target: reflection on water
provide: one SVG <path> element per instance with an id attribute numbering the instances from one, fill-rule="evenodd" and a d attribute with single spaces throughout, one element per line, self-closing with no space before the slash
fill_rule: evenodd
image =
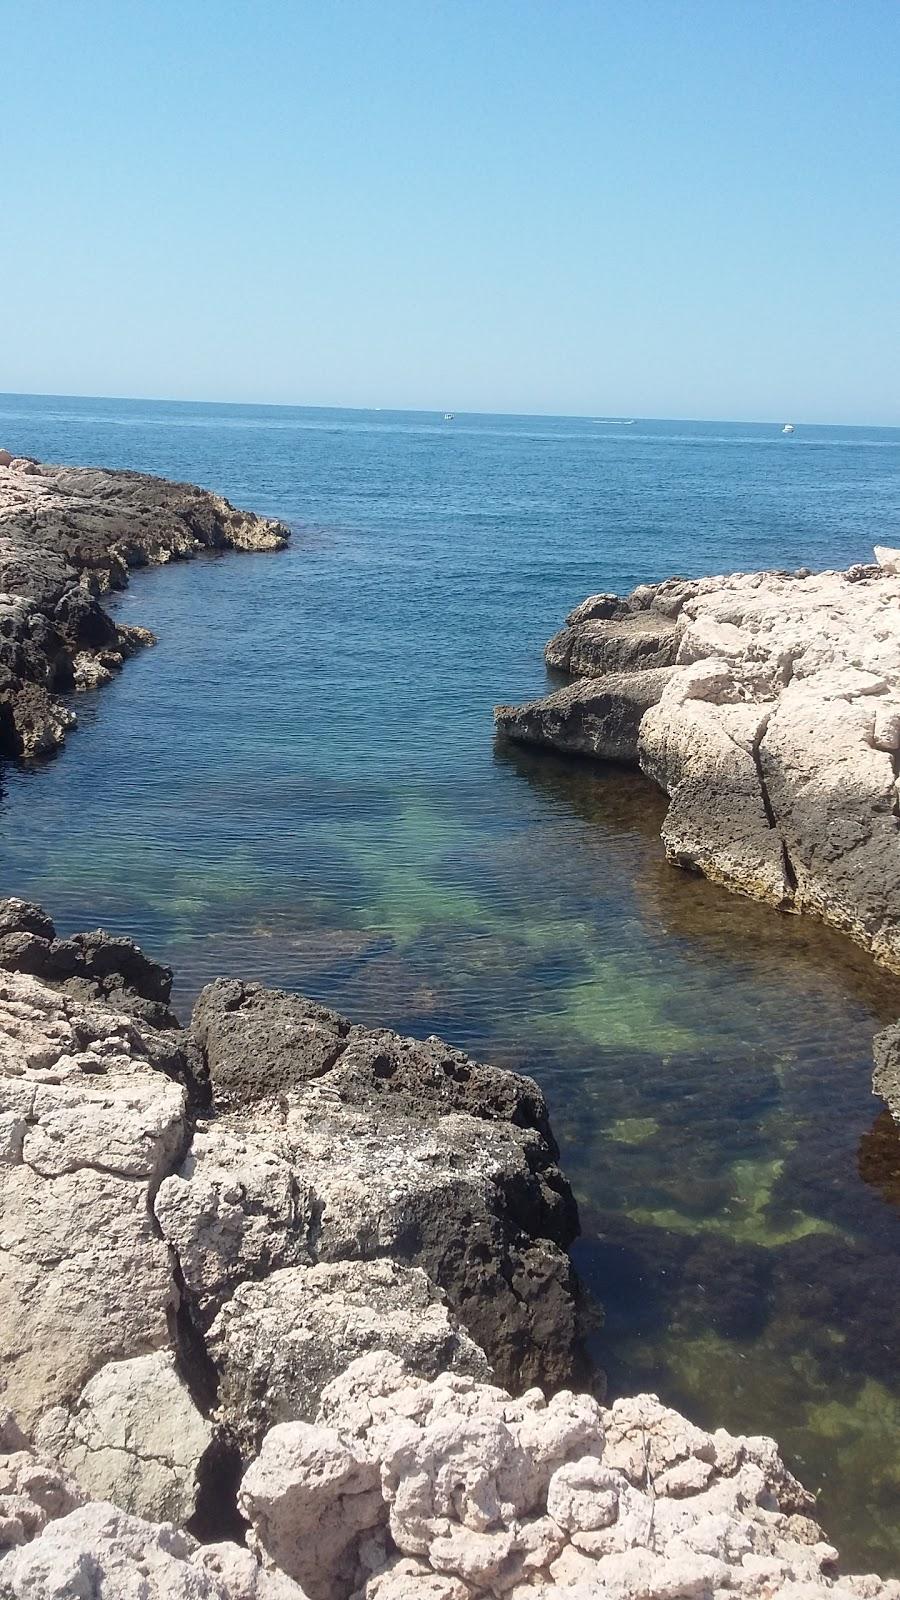
<path id="1" fill-rule="evenodd" d="M 823 1523 L 855 1567 L 900 1570 L 897 1327 L 900 1316 L 900 1149 L 895 1128 L 871 1095 L 871 1034 L 900 1012 L 900 985 L 833 932 L 743 901 L 666 865 L 659 839 L 663 797 L 639 776 L 492 743 L 489 705 L 541 690 L 540 645 L 569 605 L 590 589 L 721 564 L 721 526 L 731 527 L 737 565 L 845 562 L 863 552 L 843 527 L 884 503 L 886 449 L 826 438 L 806 480 L 794 454 L 790 484 L 763 439 L 629 430 L 629 445 L 545 423 L 539 440 L 511 423 L 454 435 L 392 418 L 390 430 L 303 420 L 294 431 L 231 407 L 224 432 L 211 408 L 166 425 L 166 407 L 134 412 L 110 444 L 114 415 L 42 416 L 36 402 L 27 428 L 7 442 L 35 454 L 113 460 L 208 481 L 260 509 L 316 520 L 285 556 L 211 559 L 138 576 L 120 604 L 123 618 L 153 626 L 162 641 L 99 695 L 79 697 L 80 729 L 61 758 L 39 769 L 4 773 L 0 823 L 4 890 L 43 900 L 63 931 L 100 923 L 132 934 L 176 967 L 181 1008 L 212 975 L 234 972 L 308 993 L 362 1020 L 445 1037 L 479 1056 L 531 1072 L 542 1082 L 583 1216 L 577 1266 L 607 1315 L 592 1339 L 615 1391 L 647 1385 L 703 1422 L 776 1434 L 820 1500 Z M 820 489 L 833 473 L 835 484 L 823 533 Z M 658 530 L 635 547 L 628 521 Z"/>

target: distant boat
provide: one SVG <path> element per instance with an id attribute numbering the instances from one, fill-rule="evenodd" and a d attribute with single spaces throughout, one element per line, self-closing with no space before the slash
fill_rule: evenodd
<path id="1" fill-rule="evenodd" d="M 443 415 L 443 420 L 447 422 L 455 420 L 455 414 L 446 411 Z"/>
<path id="2" fill-rule="evenodd" d="M 618 418 L 614 419 L 604 418 L 596 418 L 592 420 L 599 425 L 631 426 L 635 424 L 635 419 L 624 419 Z"/>
<path id="3" fill-rule="evenodd" d="M 793 424 L 788 423 L 783 426 L 782 431 L 783 434 L 788 435 L 795 433 L 795 428 Z"/>

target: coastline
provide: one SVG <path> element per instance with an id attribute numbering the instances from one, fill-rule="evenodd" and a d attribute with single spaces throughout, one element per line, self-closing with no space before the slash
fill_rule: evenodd
<path id="1" fill-rule="evenodd" d="M 156 642 L 148 629 L 116 623 L 101 604 L 102 595 L 127 587 L 130 569 L 191 558 L 203 550 L 274 551 L 284 548 L 291 535 L 285 524 L 236 509 L 222 497 L 198 487 L 124 470 L 51 466 L 0 451 L 0 755 L 27 758 L 53 753 L 77 721 L 75 712 L 58 696 L 105 685 L 135 651 Z"/>
<path id="2" fill-rule="evenodd" d="M 474 1062 L 441 1044 L 358 1027 L 304 998 L 224 979 L 205 989 L 185 1030 L 167 1007 L 173 975 L 127 940 L 97 932 L 60 940 L 41 908 L 10 899 L 0 904 L 0 1045 L 2 1234 L 13 1290 L 0 1326 L 4 1379 L 0 1453 L 0 1595 L 62 1597 L 75 1571 L 109 1587 L 148 1579 L 140 1593 L 164 1600 L 511 1600 L 618 1599 L 831 1594 L 835 1600 L 897 1600 L 900 1583 L 837 1575 L 839 1557 L 811 1516 L 815 1502 L 786 1469 L 772 1440 L 705 1432 L 648 1394 L 603 1405 L 570 1387 L 576 1349 L 571 1273 L 564 1250 L 578 1224 L 536 1083 Z"/>
<path id="3" fill-rule="evenodd" d="M 184 1081 L 183 1086 L 188 1096 L 202 1094 L 202 1090 L 200 1090 L 200 1078 L 203 1074 L 197 1074 L 197 1067 L 191 1067 L 191 1074 L 189 1074 L 187 1067 L 183 1067 Z M 85 1444 L 85 1438 L 81 1437 L 78 1437 L 77 1430 L 75 1430 L 75 1439 L 73 1444 L 72 1442 L 72 1430 L 62 1427 L 62 1433 L 54 1435 L 54 1437 L 59 1438 L 63 1441 L 65 1450 L 81 1448 L 86 1451 L 90 1450 L 91 1446 Z M 127 989 L 127 984 L 118 984 L 115 981 L 115 975 L 110 967 L 110 972 L 106 974 L 106 981 L 108 981 L 111 972 L 114 979 L 109 994 L 103 996 L 105 998 L 115 998 L 115 1005 L 119 1006 L 125 996 L 125 989 Z M 247 1074 L 247 1070 L 251 1063 L 258 1061 L 258 1052 L 255 1047 L 252 1045 L 246 1051 L 242 1045 L 242 1050 L 239 1051 L 239 1058 L 242 1063 L 242 1075 Z M 266 1000 L 266 997 L 259 1001 L 259 995 L 266 995 L 266 992 L 261 992 L 254 986 L 236 986 L 242 988 L 242 1000 L 240 1000 L 238 1008 L 242 1008 L 243 1002 L 247 996 L 247 990 L 249 989 L 253 990 L 253 994 L 250 995 L 251 1008 L 253 1008 L 253 1002 L 258 1002 L 267 1007 L 267 1006 L 271 1005 L 271 1000 Z M 205 1044 L 200 1036 L 200 1029 L 197 1029 L 196 1033 L 191 1035 L 191 1037 L 187 1043 L 187 1048 L 189 1048 L 189 1054 L 194 1053 L 194 1047 L 200 1039 L 200 1050 L 207 1050 L 207 1068 L 208 1066 L 208 1040 Z M 237 1123 L 235 1123 L 235 1128 L 237 1128 L 237 1135 L 241 1139 L 245 1138 L 245 1134 L 247 1134 L 247 1115 L 244 1111 L 237 1114 Z M 251 1338 L 245 1340 L 239 1350 L 239 1357 L 236 1358 L 242 1363 L 246 1354 L 255 1348 L 255 1341 Z M 546 1376 L 542 1373 L 536 1372 L 532 1374 L 538 1381 L 545 1382 L 550 1387 L 554 1387 L 559 1381 L 559 1375 L 558 1373 L 555 1379 L 554 1376 Z M 77 982 L 77 984 L 85 984 L 86 980 L 85 974 L 79 967 L 77 972 L 67 974 L 67 978 L 63 982 Z M 90 1400 L 91 1404 L 80 1410 L 78 1410 L 78 1416 L 82 1416 L 87 1410 L 89 1414 L 91 1410 L 91 1405 L 96 1410 L 102 1410 L 102 1406 L 99 1406 L 96 1402 L 96 1395 L 91 1394 Z M 362 1133 L 360 1133 L 360 1138 L 365 1138 L 365 1130 L 372 1119 L 372 1114 L 365 1109 L 364 1116 L 360 1124 L 360 1128 L 362 1128 Z M 147 995 L 139 996 L 139 1000 L 147 1005 L 166 1005 L 159 997 L 150 999 Z M 304 1006 L 304 1002 L 296 1002 L 296 997 L 275 997 L 275 1002 L 279 1003 L 286 999 L 290 1004 L 291 1011 L 296 1006 Z M 57 960 L 62 963 L 62 966 L 66 966 L 67 960 L 69 960 L 65 952 L 61 955 L 54 954 L 51 960 L 51 968 L 53 968 L 54 963 Z M 413 1061 L 415 1061 L 415 1073 L 416 1077 L 424 1070 L 420 1058 L 416 1058 L 415 1054 L 415 1050 L 413 1050 Z M 407 1315 L 412 1315 L 412 1311 L 410 1307 L 414 1310 L 421 1310 L 421 1304 L 416 1305 L 415 1297 L 414 1295 L 410 1305 L 404 1308 L 407 1310 Z M 695 1478 L 699 1483 L 702 1477 L 703 1479 L 703 1466 L 698 1469 L 691 1469 Z M 394 1298 L 396 1295 L 396 1283 L 392 1282 L 389 1286 L 389 1298 Z M 300 1027 L 302 1033 L 307 1026 L 307 1018 L 301 1017 L 301 1021 L 295 1025 Z M 46 937 L 41 934 L 35 933 L 34 929 L 29 931 L 31 937 L 39 940 Z M 681 1458 L 677 1458 L 677 1462 L 669 1461 L 669 1467 L 679 1464 L 686 1459 L 682 1455 Z M 171 1379 L 171 1374 L 169 1370 L 165 1375 L 165 1382 L 170 1385 Z M 451 1365 L 456 1359 L 455 1354 L 450 1357 L 444 1357 Z M 396 1035 L 387 1035 L 395 1041 L 391 1048 L 397 1048 L 397 1044 Z M 531 1333 L 527 1335 L 528 1342 L 532 1342 L 535 1337 L 535 1333 Z M 237 1409 L 238 1411 L 243 1404 L 243 1398 L 239 1398 L 237 1401 Z M 825 1565 L 830 1567 L 831 1557 L 824 1557 Z M 291 1195 L 296 1198 L 296 1191 L 293 1187 L 293 1181 L 291 1181 Z M 184 1290 L 178 1285 L 176 1285 L 179 1296 L 183 1296 Z M 484 1373 L 484 1366 L 477 1367 L 476 1380 L 477 1382 L 477 1373 Z M 772 1485 L 768 1485 L 765 1489 L 765 1493 L 772 1493 Z M 240 1150 L 240 1161 L 245 1157 L 245 1152 L 242 1145 L 242 1150 Z M 101 1394 L 101 1398 L 102 1402 L 106 1403 L 108 1398 L 106 1394 Z M 364 1299 L 368 1299 L 368 1291 L 373 1285 L 369 1285 L 368 1290 L 364 1290 Z M 269 1160 L 264 1156 L 263 1161 L 263 1166 L 269 1166 Z M 154 1013 L 158 1023 L 163 1020 L 160 1017 L 160 1013 Z M 315 1021 L 319 1022 L 326 1021 L 321 1016 L 316 1016 Z M 421 1571 L 417 1574 L 413 1574 L 413 1576 L 418 1576 L 418 1578 L 422 1579 L 424 1575 Z M 706 1460 L 701 1453 L 697 1459 L 702 1462 Z M 444 1330 L 440 1336 L 441 1339 L 447 1338 L 447 1335 Z M 700 1447 L 708 1453 L 709 1446 L 704 1445 Z M 227 1004 L 222 1007 L 225 1012 L 229 1011 L 229 1007 Z M 256 1443 L 256 1438 L 258 1438 L 258 1434 L 253 1434 L 253 1443 Z M 27 1003 L 32 1003 L 32 997 L 26 997 Z M 702 1581 L 709 1581 L 709 1573 L 706 1573 L 706 1578 Z M 450 1077 L 455 1077 L 456 1068 L 450 1075 Z M 701 1490 L 692 1490 L 692 1493 L 701 1493 Z M 376 1298 L 375 1291 L 372 1290 L 372 1298 Z M 78 994 L 82 994 L 83 989 L 77 989 Z M 429 1160 L 434 1160 L 434 1155 L 429 1155 Z M 509 1075 L 504 1074 L 500 1074 L 500 1077 L 509 1077 Z M 88 1069 L 88 1074 L 89 1076 L 94 1069 Z M 280 1310 L 279 1315 L 283 1315 L 283 1306 Z M 580 1533 L 585 1533 L 585 1528 L 581 1528 Z M 192 1073 L 192 1086 L 188 1079 L 190 1078 Z M 541 1349 L 541 1358 L 543 1358 L 544 1351 Z M 706 1461 L 706 1466 L 710 1466 L 711 1462 Z M 673 1413 L 668 1413 L 669 1418 L 675 1414 Z M 441 1071 L 445 1073 L 445 1068 L 443 1065 Z M 384 1589 L 384 1594 L 388 1594 L 388 1590 Z M 621 1554 L 621 1552 L 613 1552 L 613 1554 Z M 96 995 L 91 995 L 91 998 L 96 998 Z M 293 1027 L 293 1024 L 288 1024 L 288 1027 Z M 456 1053 L 449 1053 L 453 1056 L 456 1056 Z M 666 1427 L 672 1426 L 666 1422 L 666 1423 Z M 684 1494 L 684 1491 L 679 1491 L 679 1494 Z M 456 1590 L 457 1595 L 462 1590 Z M 518 1112 L 514 1112 L 514 1116 L 515 1118 Z M 528 1170 L 530 1170 L 530 1163 L 528 1163 Z M 593 1485 L 594 1490 L 596 1490 L 597 1486 Z M 163 560 L 165 560 L 165 555 L 162 555 Z M 280 1024 L 279 1025 L 275 1030 L 279 1030 Z M 432 1305 L 432 1300 L 427 1303 Z M 475 1591 L 480 1593 L 480 1588 Z M 276 1270 L 282 1270 L 279 1266 Z M 544 1555 L 546 1555 L 546 1549 L 544 1549 Z M 381 1595 L 381 1589 L 377 1591 Z M 373 1594 L 375 1594 L 376 1590 L 372 1590 Z M 60 942 L 71 942 L 69 941 L 57 941 Z M 213 1456 L 215 1456 L 215 1451 L 212 1452 Z M 490 1069 L 481 1069 L 489 1071 L 490 1073 Z M 184 552 L 184 554 L 189 554 L 189 552 Z M 163 1068 L 163 1072 L 168 1069 Z M 540 1094 L 540 1090 L 535 1092 Z M 168 1176 L 173 1176 L 173 1174 L 168 1174 Z M 341 1261 L 343 1261 L 343 1256 L 341 1256 Z M 484 1266 L 484 1261 L 482 1261 L 482 1266 Z M 221 1456 L 219 1456 L 219 1461 L 221 1461 Z M 661 1493 L 665 1494 L 665 1489 Z M 658 1554 L 658 1552 L 653 1552 L 653 1554 Z M 557 1557 L 552 1557 L 555 1561 Z M 701 1587 L 703 1587 L 703 1582 L 701 1582 Z M 94 981 L 92 977 L 90 981 Z M 156 989 L 160 989 L 158 985 Z M 321 1007 L 318 1011 L 322 1011 Z M 164 1026 L 162 1030 L 166 1030 Z M 368 1032 L 372 1032 L 372 1030 L 368 1030 Z M 424 1046 L 420 1046 L 420 1048 L 424 1048 Z M 317 1077 L 316 1073 L 313 1077 Z M 216 1165 L 214 1161 L 212 1165 Z M 292 1212 L 290 1216 L 294 1216 Z M 303 1270 L 307 1270 L 306 1266 Z M 236 1345 L 234 1349 L 238 1349 Z M 523 1349 L 521 1345 L 519 1349 Z M 484 1350 L 482 1350 L 482 1354 L 484 1354 Z M 472 1355 L 470 1351 L 468 1355 Z M 667 1466 L 665 1470 L 669 1470 Z M 270 1025 L 267 1023 L 266 1027 Z M 27 932 L 28 930 L 23 930 Z"/>
<path id="4" fill-rule="evenodd" d="M 808 914 L 848 936 L 889 972 L 900 972 L 900 802 L 896 783 L 900 764 L 900 589 L 897 551 L 877 550 L 875 564 L 834 572 L 762 572 L 641 586 L 626 597 L 598 593 L 579 604 L 545 649 L 547 666 L 568 678 L 566 685 L 531 703 L 494 708 L 499 735 L 515 741 L 639 767 L 669 798 L 661 836 L 669 862 L 784 912 Z M 895 1068 L 885 1064 L 884 1035 L 876 1083 L 895 1116 L 900 1109 Z"/>

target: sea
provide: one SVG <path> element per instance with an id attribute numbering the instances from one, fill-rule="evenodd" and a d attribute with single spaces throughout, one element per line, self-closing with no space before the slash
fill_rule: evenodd
<path id="1" fill-rule="evenodd" d="M 850 1570 L 900 1572 L 900 1139 L 871 1087 L 871 1036 L 900 1013 L 900 984 L 829 929 L 749 903 L 666 864 L 660 842 L 663 796 L 635 773 L 496 743 L 491 708 L 546 692 L 543 645 L 583 596 L 665 577 L 773 567 L 842 567 L 870 559 L 873 543 L 900 543 L 900 430 L 678 421 L 366 411 L 0 395 L 0 445 L 50 461 L 129 467 L 200 483 L 292 525 L 285 553 L 213 556 L 139 572 L 113 606 L 120 620 L 150 626 L 159 638 L 104 690 L 76 697 L 79 726 L 56 758 L 0 773 L 0 889 L 44 903 L 63 933 L 99 925 L 133 936 L 176 969 L 176 1002 L 185 1017 L 200 986 L 217 974 L 243 975 L 310 995 L 360 1021 L 443 1038 L 480 1058 L 530 1073 L 541 1082 L 582 1216 L 575 1258 L 590 1304 L 591 1346 L 614 1394 L 649 1388 L 702 1424 L 776 1436 L 794 1470 L 820 1495 L 819 1516 Z"/>

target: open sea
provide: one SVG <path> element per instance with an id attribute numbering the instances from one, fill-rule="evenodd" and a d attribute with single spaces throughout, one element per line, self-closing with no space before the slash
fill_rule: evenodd
<path id="1" fill-rule="evenodd" d="M 850 1570 L 900 1572 L 900 1139 L 870 1088 L 872 1032 L 900 1013 L 900 984 L 827 929 L 757 907 L 666 865 L 658 835 L 664 800 L 638 775 L 494 744 L 491 705 L 544 693 L 543 643 L 585 594 L 665 577 L 761 567 L 848 566 L 900 533 L 900 430 L 764 425 L 400 413 L 0 396 L 0 445 L 52 461 L 132 467 L 198 482 L 293 525 L 293 547 L 282 555 L 227 555 L 138 573 L 115 607 L 121 620 L 149 625 L 160 638 L 102 692 L 76 697 L 80 726 L 58 758 L 0 774 L 0 890 L 42 901 L 64 932 L 100 924 L 129 934 L 175 967 L 181 1009 L 214 974 L 239 974 L 304 992 L 362 1021 L 445 1038 L 479 1057 L 532 1073 L 542 1084 L 583 1219 L 576 1265 L 606 1313 L 592 1340 L 614 1393 L 648 1387 L 704 1424 L 774 1434 L 807 1486 L 820 1490 L 820 1517 Z"/>

